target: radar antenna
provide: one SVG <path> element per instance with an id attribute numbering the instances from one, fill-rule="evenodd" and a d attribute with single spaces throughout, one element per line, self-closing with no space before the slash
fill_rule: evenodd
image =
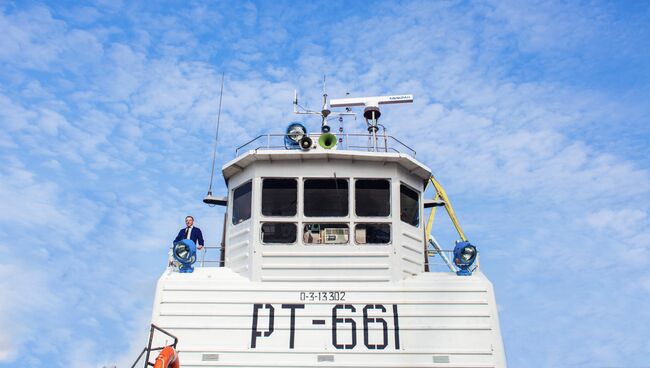
<path id="1" fill-rule="evenodd" d="M 368 128 L 368 132 L 372 135 L 374 143 L 373 143 L 375 151 L 377 148 L 377 142 L 378 120 L 381 115 L 380 105 L 388 104 L 411 103 L 413 102 L 413 95 L 409 94 L 402 95 L 380 96 L 368 97 L 332 99 L 328 107 L 345 107 L 348 112 L 350 107 L 364 106 L 364 114 Z"/>

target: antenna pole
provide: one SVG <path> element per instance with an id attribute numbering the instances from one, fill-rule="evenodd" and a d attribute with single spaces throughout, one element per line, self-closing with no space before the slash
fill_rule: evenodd
<path id="1" fill-rule="evenodd" d="M 376 111 L 372 111 L 372 124 L 373 144 L 374 152 L 377 152 L 377 129 L 378 131 L 377 124 Z"/>
<path id="2" fill-rule="evenodd" d="M 297 114 L 298 112 L 298 96 L 297 89 L 294 89 L 294 101 L 293 99 L 294 113 Z"/>
<path id="3" fill-rule="evenodd" d="M 224 82 L 225 72 L 222 72 L 220 95 L 218 111 L 218 117 L 217 122 L 215 139 L 213 152 L 212 167 L 209 188 L 207 195 L 210 196 L 212 195 L 212 188 L 216 158 L 217 147 L 218 141 L 220 122 L 220 118 L 222 102 Z"/>

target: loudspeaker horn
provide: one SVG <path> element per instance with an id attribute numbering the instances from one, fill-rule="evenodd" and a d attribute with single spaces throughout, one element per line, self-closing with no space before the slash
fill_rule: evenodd
<path id="1" fill-rule="evenodd" d="M 319 137 L 318 143 L 322 148 L 327 149 L 331 149 L 335 147 L 337 143 L 337 138 L 334 134 L 328 133 L 323 133 L 325 134 L 321 134 L 320 139 Z"/>
<path id="2" fill-rule="evenodd" d="M 300 138 L 299 144 L 302 150 L 307 150 L 311 148 L 313 143 L 312 139 L 308 136 L 306 136 L 301 139 Z"/>

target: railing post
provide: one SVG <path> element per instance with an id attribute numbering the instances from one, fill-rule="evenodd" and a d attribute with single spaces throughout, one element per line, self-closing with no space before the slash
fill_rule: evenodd
<path id="1" fill-rule="evenodd" d="M 135 367 L 142 357 L 147 350 L 146 346 L 141 352 L 133 364 L 130 368 L 135 368 Z"/>
<path id="2" fill-rule="evenodd" d="M 151 346 L 153 338 L 154 325 L 152 324 L 150 328 L 149 340 L 147 346 L 147 351 L 144 364 L 144 368 L 146 368 L 148 365 L 150 356 Z"/>
<path id="3" fill-rule="evenodd" d="M 220 247 L 220 255 L 219 266 L 221 267 L 225 267 L 225 246 L 226 238 L 227 222 L 228 214 L 227 209 L 224 214 L 222 236 Z"/>

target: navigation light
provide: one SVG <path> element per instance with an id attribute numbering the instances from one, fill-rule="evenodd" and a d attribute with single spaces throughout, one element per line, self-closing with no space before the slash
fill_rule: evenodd
<path id="1" fill-rule="evenodd" d="M 196 245 L 192 240 L 188 239 L 184 239 L 174 243 L 173 247 L 172 252 L 174 259 L 180 263 L 179 272 L 184 273 L 190 273 L 194 271 L 192 266 L 196 260 Z"/>
<path id="2" fill-rule="evenodd" d="M 462 276 L 469 276 L 473 273 L 469 269 L 475 261 L 477 257 L 477 250 L 475 246 L 466 241 L 457 242 L 453 252 L 454 254 L 454 263 L 460 269 L 457 271 L 457 275 Z"/>

